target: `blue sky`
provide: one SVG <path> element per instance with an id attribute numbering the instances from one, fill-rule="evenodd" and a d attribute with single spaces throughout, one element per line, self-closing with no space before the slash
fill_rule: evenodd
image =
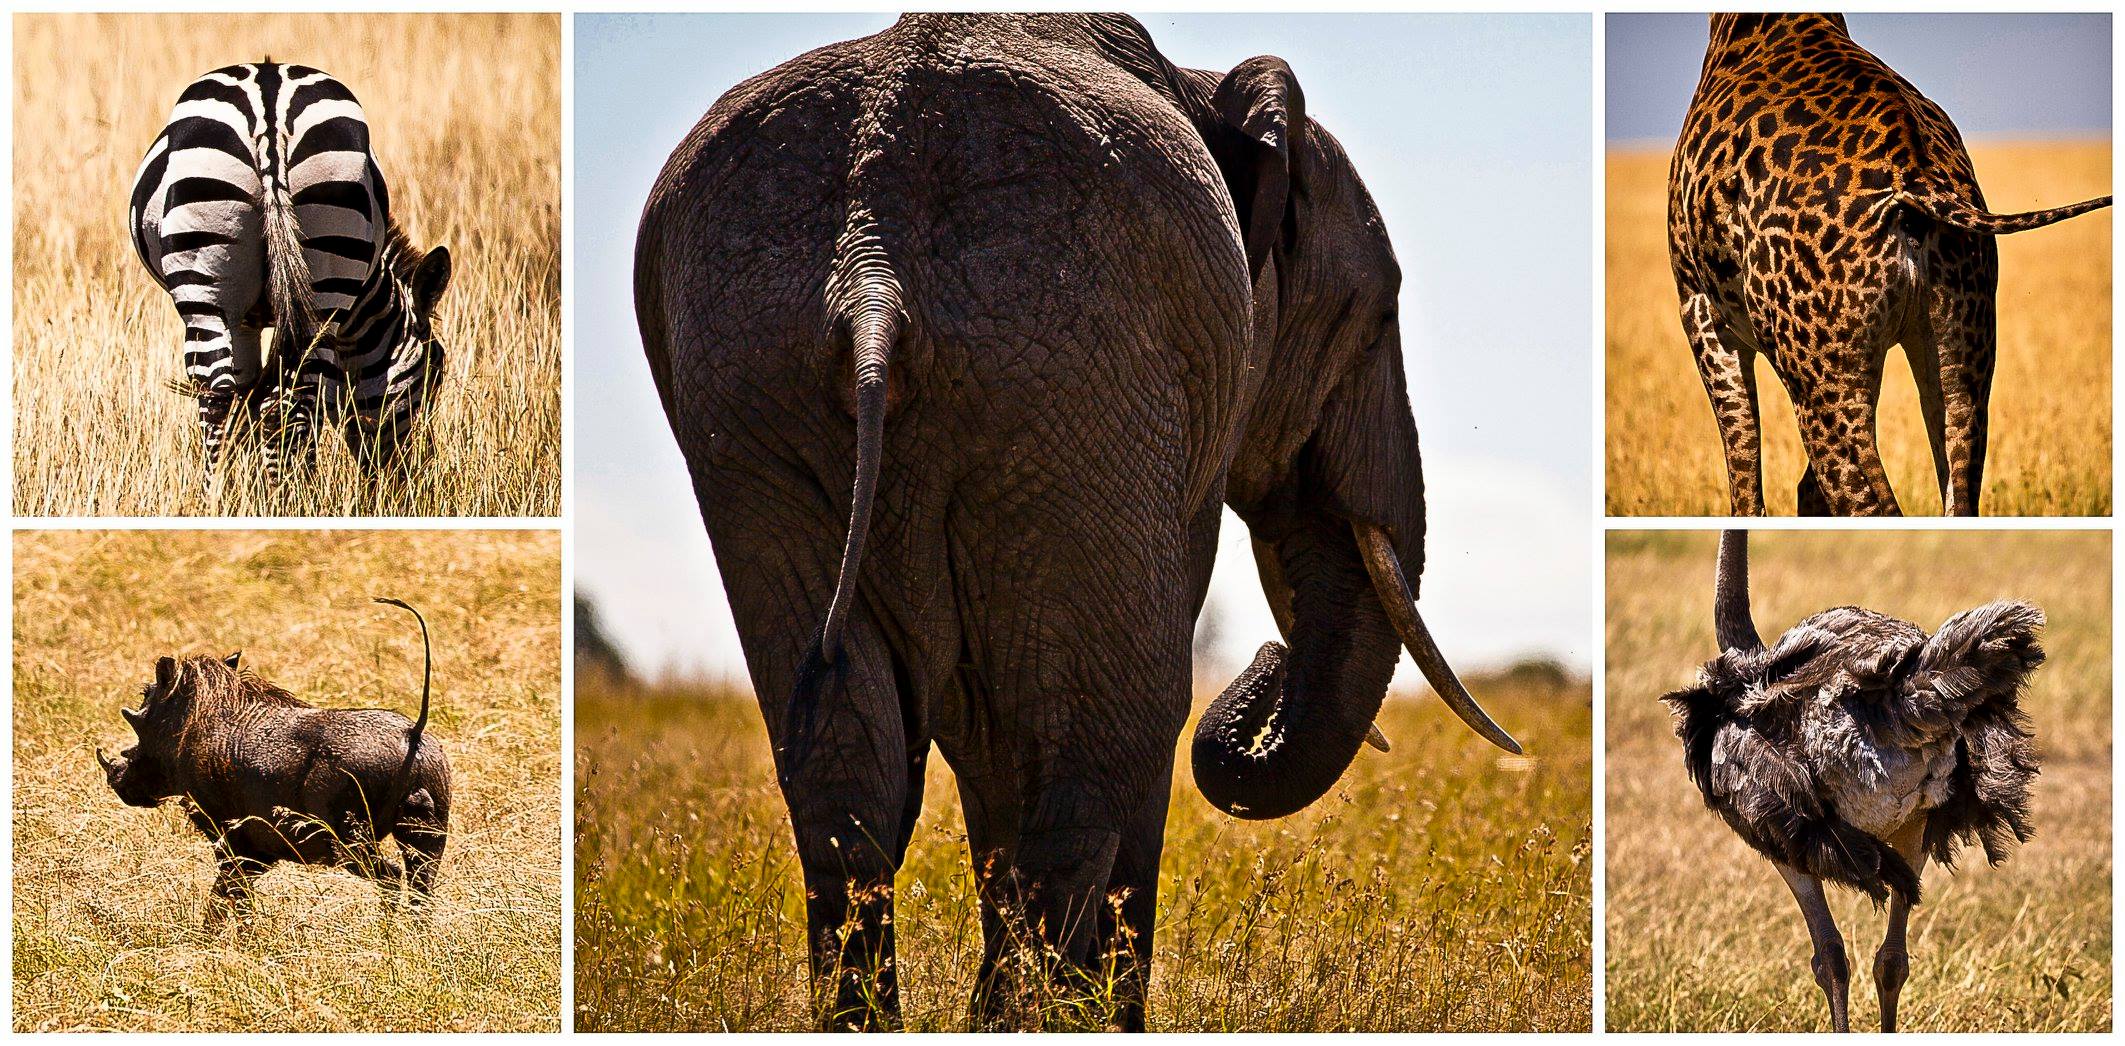
<path id="1" fill-rule="evenodd" d="M 2108 136 L 2112 120 L 2111 17 L 2107 14 L 1856 14 L 1846 16 L 1852 37 L 1949 112 L 1966 139 Z M 1679 130 L 1699 75 L 1707 37 L 1707 17 L 1701 14 L 1610 14 L 1606 21 L 1606 139 L 1612 143 L 1671 144 Z"/>
<path id="2" fill-rule="evenodd" d="M 1465 670 L 1501 665 L 1523 656 L 1553 656 L 1582 671 L 1589 666 L 1595 543 L 1587 530 L 1592 501 L 1591 18 L 1577 14 L 1504 16 L 1140 15 L 1166 56 L 1183 65 L 1222 69 L 1264 52 L 1286 58 L 1299 76 L 1311 112 L 1343 142 L 1379 205 L 1406 277 L 1401 306 L 1409 384 L 1426 460 L 1432 533 L 1422 609 L 1450 658 Z M 647 670 L 743 679 L 743 662 L 683 465 L 654 395 L 631 311 L 632 243 L 645 195 L 669 152 L 713 101 L 735 83 L 822 44 L 886 28 L 891 17 L 865 14 L 735 15 L 578 15 L 575 22 L 574 327 L 576 578 L 629 656 Z M 1228 513 L 1211 601 L 1222 618 L 1222 660 L 1239 665 L 1276 632 L 1256 583 L 1243 526 Z M 1418 679 L 1405 660 L 1401 682 Z"/>

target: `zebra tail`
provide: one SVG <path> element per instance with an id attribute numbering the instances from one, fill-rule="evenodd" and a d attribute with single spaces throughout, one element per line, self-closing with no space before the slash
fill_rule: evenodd
<path id="1" fill-rule="evenodd" d="M 306 353 L 316 333 L 317 327 L 310 299 L 312 279 L 301 241 L 301 232 L 282 172 L 267 170 L 262 177 L 261 207 L 263 218 L 268 290 L 275 320 L 276 341 L 303 346 Z"/>

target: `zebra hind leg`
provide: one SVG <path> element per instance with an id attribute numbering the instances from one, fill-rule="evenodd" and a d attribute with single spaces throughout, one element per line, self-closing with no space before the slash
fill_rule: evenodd
<path id="1" fill-rule="evenodd" d="M 264 469 L 269 485 L 277 491 L 286 485 L 290 464 L 306 469 L 315 464 L 315 390 L 303 383 L 290 383 L 275 387 L 259 410 Z"/>
<path id="2" fill-rule="evenodd" d="M 202 495 L 211 499 L 222 466 L 222 453 L 228 433 L 228 421 L 232 410 L 234 397 L 227 393 L 205 392 L 197 397 L 204 448 L 204 470 L 202 474 Z"/>

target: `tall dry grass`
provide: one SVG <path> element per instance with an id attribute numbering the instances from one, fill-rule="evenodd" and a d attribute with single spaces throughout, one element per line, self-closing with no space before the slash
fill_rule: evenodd
<path id="1" fill-rule="evenodd" d="M 310 515 L 553 516 L 559 512 L 561 430 L 559 28 L 557 14 L 41 15 L 14 17 L 15 509 L 21 515 Z M 449 361 L 405 481 L 364 477 L 336 432 L 326 434 L 315 474 L 277 493 L 265 485 L 254 445 L 239 450 L 213 496 L 203 490 L 201 441 L 193 401 L 164 387 L 181 376 L 182 323 L 136 257 L 125 224 L 132 177 L 183 87 L 202 72 L 267 56 L 321 67 L 346 82 L 366 108 L 398 221 L 419 247 L 448 244 L 456 267 L 437 325 Z"/>
<path id="2" fill-rule="evenodd" d="M 1990 515 L 2107 515 L 2111 510 L 2111 211 L 2104 210 L 2040 230 L 2000 237 L 1999 348 L 1981 510 Z M 1607 163 L 1606 328 L 1607 508 L 1611 515 L 1726 515 L 1729 503 L 1720 437 L 1680 324 L 1665 231 L 1667 152 L 1610 152 Z M 2106 142 L 1979 145 L 1970 150 L 1990 208 L 2005 213 L 2059 205 L 2109 193 L 2111 146 Z M 1879 439 L 1887 474 L 1906 514 L 1939 514 L 1941 503 L 1911 371 L 1901 351 L 1892 354 L 1884 380 Z M 1792 515 L 1805 458 L 1790 402 L 1766 360 L 1759 359 L 1766 511 Z"/>
<path id="3" fill-rule="evenodd" d="M 559 1030 L 563 879 L 560 871 L 559 542 L 551 532 L 24 532 L 15 538 L 12 1017 L 16 1031 L 302 1031 Z M 171 806 L 152 811 L 124 807 L 106 786 L 92 751 L 132 743 L 118 708 L 134 702 L 157 657 L 242 650 L 252 668 L 319 706 L 418 709 L 421 638 L 403 612 L 369 603 L 371 595 L 399 595 L 427 615 L 436 645 L 431 737 L 443 743 L 453 766 L 453 816 L 434 903 L 425 915 L 385 915 L 376 886 L 341 871 L 281 865 L 260 879 L 253 927 L 206 934 L 200 927 L 214 867 L 207 841 Z"/>
<path id="4" fill-rule="evenodd" d="M 1930 866 L 1909 930 L 1910 978 L 1901 998 L 1900 1027 L 1931 1032 L 2108 1030 L 2112 1001 L 2111 568 L 2109 534 L 2083 532 L 1757 532 L 1752 540 L 1754 617 L 1768 637 L 1817 610 L 1854 603 L 1914 621 L 1930 631 L 1955 612 L 1997 597 L 2027 598 L 2047 611 L 2046 662 L 2024 696 L 2044 766 L 2035 788 L 2036 837 L 1996 869 L 1971 849 L 1955 874 Z M 1607 1023 L 1611 1031 L 1827 1031 L 1827 1008 L 1809 970 L 1810 946 L 1798 909 L 1775 870 L 1706 809 L 1689 781 L 1661 694 L 1691 682 L 1698 665 L 1713 655 L 1711 604 L 1715 537 L 1709 532 L 1616 532 L 1609 535 L 1607 576 L 1606 905 Z M 1853 968 L 1851 1021 L 1855 1029 L 1879 1026 L 1870 969 L 1885 918 L 1856 892 L 1831 891 Z"/>
<path id="5" fill-rule="evenodd" d="M 1195 793 L 1181 752 L 1163 856 L 1150 1026 L 1158 1031 L 1493 1030 L 1587 1031 L 1590 1023 L 1590 713 L 1586 683 L 1524 678 L 1474 681 L 1485 702 L 1525 743 L 1533 759 L 1502 758 L 1426 696 L 1391 698 L 1380 719 L 1394 752 L 1364 751 L 1340 785 L 1314 807 L 1282 821 L 1239 822 L 1216 812 Z M 578 686 L 575 1026 L 580 1031 L 653 1030 L 793 1031 L 811 1028 L 802 892 L 792 837 L 757 708 L 745 694 L 680 688 L 647 692 Z M 924 813 L 896 885 L 900 980 L 910 1030 L 963 1030 L 982 945 L 956 791 L 941 758 L 930 761 Z M 1052 1030 L 1099 1024 L 1098 999 L 1088 1013 L 1049 1008 L 1042 1022 Z"/>

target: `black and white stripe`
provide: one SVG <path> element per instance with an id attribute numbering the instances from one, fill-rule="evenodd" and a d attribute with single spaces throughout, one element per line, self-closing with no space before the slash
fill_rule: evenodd
<path id="1" fill-rule="evenodd" d="M 350 444 L 367 464 L 390 458 L 440 374 L 443 352 L 431 326 L 433 307 L 451 275 L 447 249 L 417 252 L 390 221 L 388 188 L 371 151 L 368 125 L 358 101 L 342 83 L 317 69 L 267 62 L 215 69 L 187 86 L 142 164 L 131 195 L 130 221 L 136 250 L 185 321 L 185 365 L 190 387 L 199 400 L 209 479 L 215 470 L 232 407 L 241 402 L 261 423 L 270 478 L 280 480 L 284 453 L 309 454 L 320 409 L 339 419 Z M 261 330 L 275 328 L 271 358 L 262 356 Z"/>

